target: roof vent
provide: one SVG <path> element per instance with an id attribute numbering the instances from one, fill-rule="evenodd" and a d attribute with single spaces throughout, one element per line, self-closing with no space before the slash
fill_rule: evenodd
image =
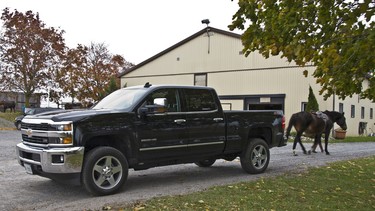
<path id="1" fill-rule="evenodd" d="M 152 83 L 151 85 L 148 81 L 144 86 L 144 88 L 148 88 L 152 86 Z"/>

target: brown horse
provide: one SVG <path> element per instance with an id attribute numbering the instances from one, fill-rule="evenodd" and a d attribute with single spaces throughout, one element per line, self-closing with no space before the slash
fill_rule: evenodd
<path id="1" fill-rule="evenodd" d="M 310 137 L 314 137 L 314 143 L 312 147 L 312 151 L 314 152 L 318 144 L 323 152 L 321 144 L 321 139 L 323 132 L 325 135 L 325 151 L 327 155 L 329 155 L 328 148 L 328 139 L 329 135 L 334 123 L 337 123 L 343 130 L 347 130 L 346 120 L 343 113 L 332 111 L 325 111 L 323 112 L 318 112 L 314 113 L 306 112 L 299 112 L 292 115 L 290 119 L 288 127 L 286 133 L 286 138 L 288 138 L 290 134 L 291 128 L 294 127 L 297 132 L 297 134 L 294 140 L 293 149 L 293 154 L 296 155 L 295 149 L 298 142 L 299 143 L 304 153 L 307 154 L 306 150 L 301 141 L 301 137 L 303 133 Z M 311 153 L 310 149 L 308 153 Z"/>
<path id="2" fill-rule="evenodd" d="M 10 111 L 11 113 L 12 111 L 15 112 L 15 106 L 16 106 L 14 101 L 4 101 L 0 102 L 0 106 L 1 104 L 3 107 L 4 114 L 9 107 Z"/>

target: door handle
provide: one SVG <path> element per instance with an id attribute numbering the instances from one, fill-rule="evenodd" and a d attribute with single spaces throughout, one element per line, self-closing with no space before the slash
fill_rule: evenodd
<path id="1" fill-rule="evenodd" d="M 223 120 L 223 118 L 214 118 L 213 120 L 216 122 L 224 121 Z"/>
<path id="2" fill-rule="evenodd" d="M 177 119 L 173 121 L 176 123 L 179 124 L 185 123 L 187 121 L 184 119 Z"/>

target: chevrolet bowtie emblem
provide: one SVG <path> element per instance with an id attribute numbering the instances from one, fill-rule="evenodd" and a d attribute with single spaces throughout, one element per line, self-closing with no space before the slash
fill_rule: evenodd
<path id="1" fill-rule="evenodd" d="M 26 133 L 29 138 L 32 137 L 33 132 L 32 129 L 28 129 L 27 128 Z"/>

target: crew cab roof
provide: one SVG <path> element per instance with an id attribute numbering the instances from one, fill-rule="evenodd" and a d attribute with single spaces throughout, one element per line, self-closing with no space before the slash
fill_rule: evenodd
<path id="1" fill-rule="evenodd" d="M 200 86 L 185 85 L 167 84 L 161 84 L 153 85 L 148 82 L 144 85 L 140 85 L 136 86 L 127 87 L 124 89 L 130 88 L 128 89 L 138 88 L 142 88 L 154 90 L 154 89 L 165 88 L 172 88 L 189 89 L 208 89 L 213 90 L 213 88 L 212 87 Z"/>

